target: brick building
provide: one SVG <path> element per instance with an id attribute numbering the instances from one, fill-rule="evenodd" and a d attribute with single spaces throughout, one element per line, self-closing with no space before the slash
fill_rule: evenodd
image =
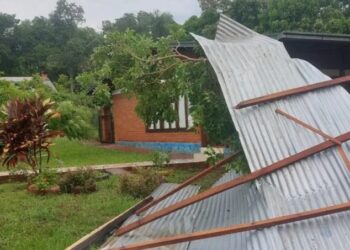
<path id="1" fill-rule="evenodd" d="M 175 105 L 178 112 L 178 121 L 173 123 L 163 122 L 159 122 L 151 126 L 147 127 L 142 120 L 142 119 L 137 116 L 135 109 L 137 102 L 137 98 L 130 98 L 117 91 L 113 92 L 113 104 L 111 108 L 111 113 L 113 117 L 113 140 L 118 145 L 130 147 L 146 148 L 160 150 L 173 151 L 189 153 L 194 153 L 199 152 L 201 147 L 205 144 L 205 140 L 202 130 L 193 128 L 193 121 L 188 111 L 189 106 L 187 98 L 180 98 L 179 102 Z"/>

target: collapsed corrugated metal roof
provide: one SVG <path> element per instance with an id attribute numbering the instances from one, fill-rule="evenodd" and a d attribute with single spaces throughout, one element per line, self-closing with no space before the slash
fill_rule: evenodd
<path id="1" fill-rule="evenodd" d="M 216 73 L 236 128 L 239 133 L 241 142 L 250 167 L 252 172 L 324 141 L 324 139 L 274 112 L 279 108 L 293 115 L 331 135 L 335 136 L 350 131 L 350 101 L 349 94 L 340 86 L 330 88 L 290 97 L 280 100 L 247 108 L 242 110 L 235 110 L 234 107 L 241 101 L 288 89 L 330 79 L 306 61 L 290 58 L 282 43 L 256 33 L 222 15 L 215 42 L 195 35 L 196 40 L 200 43 Z M 256 182 L 260 192 L 266 201 L 266 212 L 271 217 L 319 208 L 341 203 L 349 200 L 350 190 L 349 172 L 338 154 L 336 148 L 332 148 L 321 153 L 300 161 L 282 170 L 263 178 Z M 350 213 L 343 213 L 338 215 L 334 215 L 278 227 L 284 249 L 308 249 L 312 248 L 323 249 L 335 248 L 340 249 L 349 249 L 349 242 L 340 239 L 350 234 Z M 349 155 L 349 143 L 344 143 L 343 147 Z"/>
<path id="2" fill-rule="evenodd" d="M 200 43 L 216 73 L 232 118 L 239 135 L 250 168 L 252 172 L 323 142 L 323 138 L 307 130 L 301 126 L 275 113 L 275 109 L 279 108 L 297 117 L 332 136 L 337 136 L 350 130 L 350 103 L 349 94 L 340 86 L 315 91 L 239 110 L 233 108 L 241 101 L 330 79 L 306 61 L 290 58 L 282 43 L 259 34 L 222 15 L 215 41 L 194 35 L 195 39 Z M 334 147 L 292 164 L 286 168 L 262 178 L 250 185 L 246 184 L 204 200 L 183 210 L 194 216 L 192 230 L 197 231 L 290 214 L 329 206 L 349 201 L 350 191 L 350 175 L 344 163 L 339 156 L 337 151 Z M 350 249 L 350 242 L 345 240 L 350 233 L 350 212 L 344 212 L 336 214 L 264 229 L 189 242 L 186 249 Z M 163 237 L 162 230 L 153 227 L 153 236 Z M 136 234 L 159 220 L 143 226 L 130 233 Z M 218 182 L 224 182 L 235 177 L 229 173 Z M 184 248 L 182 244 L 163 248 L 163 249 Z M 349 143 L 343 143 L 343 147 L 349 156 Z M 122 243 L 124 237 L 128 237 L 129 233 L 117 240 Z"/>
<path id="3" fill-rule="evenodd" d="M 174 213 L 148 224 L 120 237 L 113 236 L 102 249 L 108 249 L 112 247 L 118 247 L 132 243 L 151 239 L 155 239 L 180 233 L 191 232 L 193 231 L 194 220 L 198 211 L 199 204 L 197 204 Z M 153 212 L 161 209 L 198 193 L 200 188 L 199 186 L 188 186 L 146 211 L 145 216 Z M 156 198 L 168 192 L 177 186 L 176 184 L 165 183 L 162 184 L 152 193 L 152 197 Z M 134 215 L 124 222 L 124 225 L 130 224 L 138 219 L 138 216 Z M 188 243 L 177 244 L 176 249 L 187 249 Z"/>

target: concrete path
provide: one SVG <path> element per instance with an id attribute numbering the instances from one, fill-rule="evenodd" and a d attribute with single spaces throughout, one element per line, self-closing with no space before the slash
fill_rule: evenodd
<path id="1" fill-rule="evenodd" d="M 144 162 L 122 163 L 115 164 L 95 165 L 82 167 L 78 167 L 58 168 L 57 171 L 58 173 L 73 172 L 77 171 L 82 168 L 88 168 L 96 170 L 104 170 L 117 175 L 124 173 L 128 169 L 139 167 L 149 167 L 153 165 L 153 162 L 149 161 Z M 182 167 L 201 166 L 205 166 L 206 162 L 202 160 L 186 159 L 180 159 L 176 160 L 171 160 L 168 166 L 171 167 Z M 0 172 L 0 183 L 4 182 L 12 178 L 17 180 L 23 179 L 24 175 L 23 174 L 15 175 L 15 176 L 8 171 Z M 29 173 L 33 173 L 32 171 L 28 171 Z"/>

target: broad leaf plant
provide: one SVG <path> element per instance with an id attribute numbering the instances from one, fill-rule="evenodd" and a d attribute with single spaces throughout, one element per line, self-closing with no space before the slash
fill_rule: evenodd
<path id="1" fill-rule="evenodd" d="M 1 111 L 6 118 L 0 123 L 0 145 L 2 145 L 0 149 L 0 159 L 2 159 L 2 165 L 7 167 L 8 169 L 15 168 L 19 162 L 23 162 L 29 165 L 33 171 L 37 174 L 42 172 L 43 154 L 47 155 L 47 163 L 50 158 L 50 152 L 49 148 L 54 137 L 62 135 L 61 131 L 51 130 L 47 127 L 50 120 L 59 117 L 59 113 L 54 110 L 54 103 L 49 99 L 43 100 L 43 98 L 35 95 L 35 97 L 22 100 L 18 99 L 9 100 L 1 109 Z"/>

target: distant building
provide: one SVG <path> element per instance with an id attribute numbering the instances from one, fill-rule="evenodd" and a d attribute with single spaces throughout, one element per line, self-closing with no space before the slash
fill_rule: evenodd
<path id="1" fill-rule="evenodd" d="M 318 68 L 324 73 L 333 78 L 350 74 L 350 35 L 342 34 L 326 34 L 320 33 L 298 32 L 282 32 L 276 38 L 283 43 L 292 58 L 300 58 L 308 61 Z"/>
<path id="2" fill-rule="evenodd" d="M 33 77 L 29 76 L 7 76 L 3 77 L 0 77 L 0 80 L 3 80 L 15 83 L 15 84 L 19 84 L 24 81 L 29 81 L 33 79 Z M 45 85 L 49 87 L 55 91 L 57 91 L 54 85 L 48 77 L 47 73 L 42 71 L 40 75 L 44 85 Z"/>

